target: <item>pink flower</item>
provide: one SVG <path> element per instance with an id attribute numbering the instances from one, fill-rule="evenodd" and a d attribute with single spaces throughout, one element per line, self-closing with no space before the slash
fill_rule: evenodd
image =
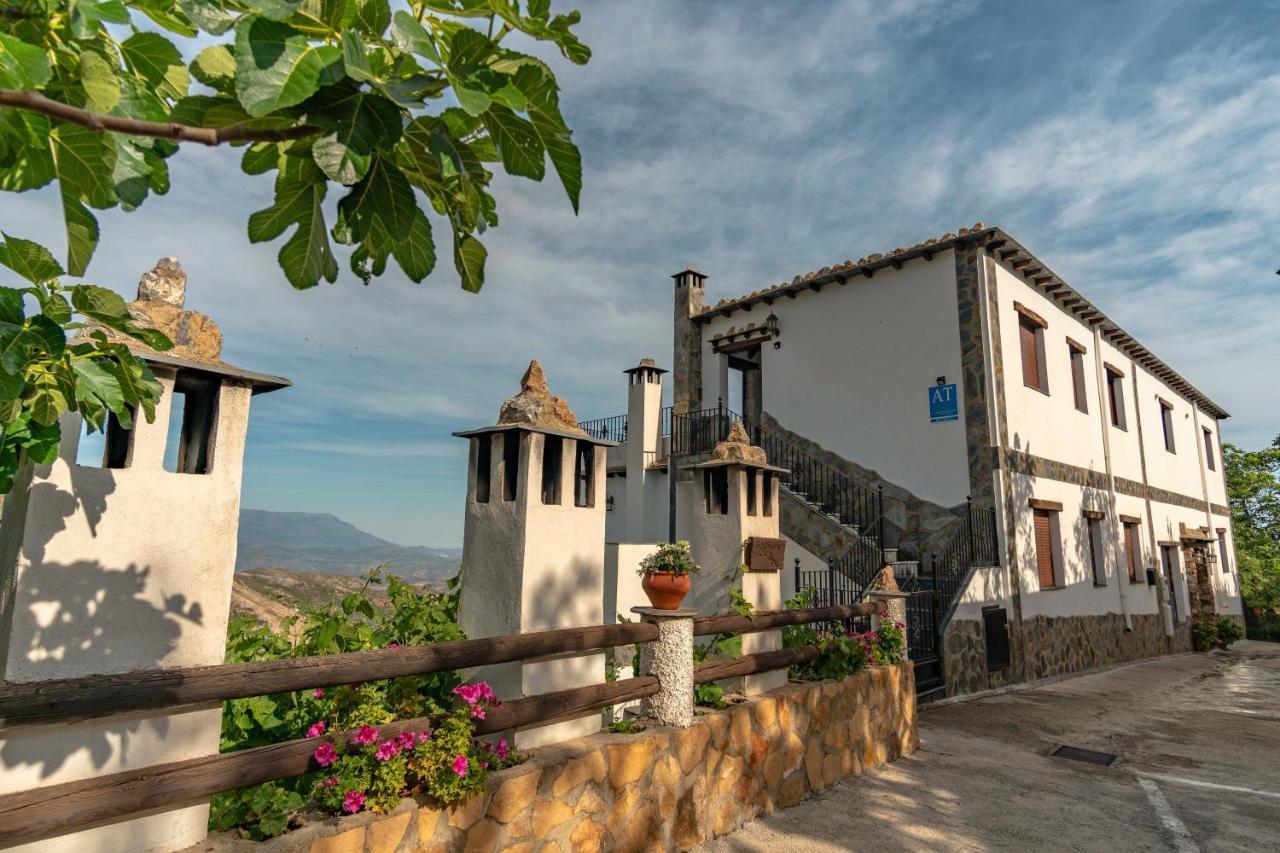
<path id="1" fill-rule="evenodd" d="M 353 738 L 354 742 L 365 745 L 375 742 L 377 740 L 378 734 L 376 729 L 367 725 L 362 725 L 355 736 Z"/>
<path id="2" fill-rule="evenodd" d="M 324 720 L 320 720 L 310 726 L 307 731 L 306 736 L 310 738 L 318 737 L 324 734 L 326 730 L 326 723 Z"/>
<path id="3" fill-rule="evenodd" d="M 480 695 L 478 685 L 459 685 L 453 689 L 453 693 L 463 699 L 469 705 L 474 705 L 480 700 Z"/>
<path id="4" fill-rule="evenodd" d="M 413 732 L 404 732 L 396 737 L 396 745 L 401 750 L 408 750 L 414 747 L 416 740 Z"/>
<path id="5" fill-rule="evenodd" d="M 335 776 L 331 776 L 320 781 L 319 785 L 323 788 L 330 788 L 335 787 L 338 783 L 338 778 Z"/>
<path id="6" fill-rule="evenodd" d="M 313 692 L 313 697 L 317 699 L 323 698 L 325 694 L 324 689 L 315 689 Z"/>
<path id="7" fill-rule="evenodd" d="M 452 763 L 451 768 L 458 776 L 463 777 L 467 775 L 469 768 L 468 758 L 465 755 L 459 754 Z"/>
<path id="8" fill-rule="evenodd" d="M 399 643 L 393 643 L 395 642 L 387 644 L 386 648 L 391 649 L 401 648 L 403 646 Z"/>
<path id="9" fill-rule="evenodd" d="M 432 731 L 423 731 L 418 733 L 417 738 L 417 743 L 422 743 L 427 741 L 431 739 L 432 735 Z"/>
<path id="10" fill-rule="evenodd" d="M 361 810 L 365 801 L 365 794 L 359 791 L 349 791 L 345 794 L 342 809 L 345 813 L 353 814 Z"/>
<path id="11" fill-rule="evenodd" d="M 314 751 L 313 756 L 316 761 L 320 766 L 325 767 L 329 766 L 338 759 L 338 755 L 332 744 L 328 742 L 324 742 Z"/>
<path id="12" fill-rule="evenodd" d="M 497 702 L 497 698 L 489 685 L 485 682 L 478 682 L 475 686 L 476 689 L 480 698 L 492 702 Z"/>
<path id="13" fill-rule="evenodd" d="M 375 758 L 380 761 L 385 761 L 396 756 L 400 752 L 400 748 L 394 740 L 388 739 L 379 745 L 375 753 Z"/>
<path id="14" fill-rule="evenodd" d="M 506 739 L 500 739 L 496 747 L 495 751 L 499 758 L 505 761 L 510 755 L 509 745 Z"/>
<path id="15" fill-rule="evenodd" d="M 482 720 L 485 719 L 486 715 L 484 708 L 477 704 L 471 707 L 470 711 L 471 717 Z"/>

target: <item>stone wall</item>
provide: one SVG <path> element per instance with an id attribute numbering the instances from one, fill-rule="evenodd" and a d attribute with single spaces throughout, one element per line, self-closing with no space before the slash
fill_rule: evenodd
<path id="1" fill-rule="evenodd" d="M 1010 669 L 987 673 L 982 621 L 954 618 L 944 633 L 944 664 L 948 697 L 999 687 L 1011 682 L 1028 681 L 1068 674 L 1131 661 L 1191 651 L 1190 629 L 1188 624 L 1176 625 L 1174 636 L 1166 636 L 1162 617 L 1157 614 L 1138 614 L 1131 617 L 1133 631 L 1125 634 L 1121 614 L 1052 617 L 1038 616 L 1024 621 L 1020 629 L 1011 622 L 1010 631 L 1017 631 L 1026 655 L 1026 671 L 1020 675 Z"/>
<path id="2" fill-rule="evenodd" d="M 792 684 L 732 707 L 698 716 L 689 729 L 654 728 L 632 735 L 602 733 L 529 751 L 526 763 L 491 775 L 485 793 L 445 810 L 407 799 L 390 815 L 365 814 L 318 822 L 267 842 L 256 843 L 217 833 L 192 851 L 275 853 L 395 853 L 402 851 L 502 851 L 508 853 L 617 850 L 687 849 L 736 829 L 761 814 L 790 806 L 847 778 L 917 749 L 914 678 L 910 661 L 899 666 L 873 668 L 839 682 Z"/>

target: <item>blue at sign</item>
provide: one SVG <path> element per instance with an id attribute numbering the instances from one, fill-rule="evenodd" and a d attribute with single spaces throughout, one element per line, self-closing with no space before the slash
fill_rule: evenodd
<path id="1" fill-rule="evenodd" d="M 931 423 L 958 421 L 958 405 L 957 384 L 951 384 L 931 386 L 928 390 L 929 396 L 929 411 Z"/>

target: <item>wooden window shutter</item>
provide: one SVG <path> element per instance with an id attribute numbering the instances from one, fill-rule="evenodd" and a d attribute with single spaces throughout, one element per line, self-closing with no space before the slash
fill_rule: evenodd
<path id="1" fill-rule="evenodd" d="M 1126 556 L 1129 580 L 1136 581 L 1138 576 L 1137 539 L 1137 524 L 1125 523 L 1124 525 Z"/>
<path id="2" fill-rule="evenodd" d="M 1035 548 L 1039 584 L 1042 589 L 1056 586 L 1053 549 L 1051 515 L 1050 511 L 1046 510 L 1033 509 Z"/>
<path id="3" fill-rule="evenodd" d="M 1080 411 L 1087 413 L 1088 409 L 1085 382 L 1084 353 L 1077 349 L 1071 347 L 1069 351 L 1071 365 L 1075 407 Z"/>
<path id="4" fill-rule="evenodd" d="M 1025 317 L 1020 317 L 1019 324 L 1020 345 L 1024 385 L 1042 389 L 1041 375 L 1037 342 L 1037 327 Z"/>

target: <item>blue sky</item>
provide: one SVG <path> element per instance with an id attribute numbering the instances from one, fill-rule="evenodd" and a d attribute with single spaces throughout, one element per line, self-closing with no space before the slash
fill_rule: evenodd
<path id="1" fill-rule="evenodd" d="M 296 387 L 255 399 L 244 475 L 244 506 L 333 513 L 373 533 L 407 544 L 456 545 L 461 541 L 465 446 L 449 432 L 491 423 L 532 356 L 582 418 L 625 411 L 624 369 L 644 355 L 671 362 L 670 274 L 690 263 L 709 273 L 709 299 L 743 293 L 827 264 L 910 243 L 980 221 L 1005 228 L 1234 416 L 1223 427 L 1226 440 L 1257 447 L 1280 433 L 1273 370 L 1279 364 L 1280 168 L 1280 2 L 945 3 L 920 0 L 802 3 L 584 2 L 581 35 L 596 55 L 585 69 L 557 61 L 564 110 L 586 161 L 581 216 L 575 217 L 557 184 L 500 178 L 496 186 L 502 225 L 488 236 L 489 280 L 479 296 L 462 292 L 447 261 L 421 286 L 393 273 L 365 289 L 348 274 L 336 285 L 294 292 L 275 266 L 276 245 L 249 245 L 244 233 L 248 214 L 270 204 L 270 180 L 240 174 L 237 151 L 188 147 L 171 162 L 174 190 L 133 212 L 101 215 L 103 240 L 87 277 L 132 297 L 138 276 L 163 255 L 177 255 L 188 272 L 188 307 L 212 315 L 225 332 L 227 361 L 291 377 Z M 62 249 L 64 243 L 55 193 L 2 197 L 0 229 Z"/>

